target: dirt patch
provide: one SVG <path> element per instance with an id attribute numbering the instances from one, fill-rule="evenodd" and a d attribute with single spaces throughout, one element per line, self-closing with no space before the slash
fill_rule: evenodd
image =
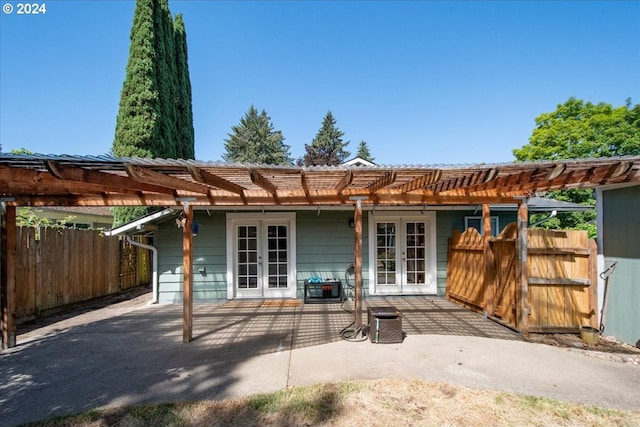
<path id="1" fill-rule="evenodd" d="M 526 341 L 560 347 L 570 351 L 581 353 L 588 356 L 619 362 L 640 365 L 640 349 L 624 343 L 619 342 L 612 337 L 601 336 L 596 344 L 587 344 L 581 339 L 580 335 L 574 334 L 530 334 Z"/>

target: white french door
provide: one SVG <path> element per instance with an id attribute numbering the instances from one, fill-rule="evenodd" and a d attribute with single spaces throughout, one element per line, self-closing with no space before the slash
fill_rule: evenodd
<path id="1" fill-rule="evenodd" d="M 229 214 L 227 220 L 227 233 L 228 241 L 232 244 L 227 248 L 228 262 L 228 298 L 274 298 L 295 297 L 294 250 L 292 243 L 294 239 L 290 214 L 276 216 L 265 214 L 264 218 L 256 219 L 254 214 Z"/>
<path id="2" fill-rule="evenodd" d="M 396 295 L 407 294 L 433 294 L 437 292 L 435 245 L 435 216 L 432 212 L 419 215 L 370 215 L 369 220 L 370 264 L 370 293 L 379 295 L 388 294 Z"/>

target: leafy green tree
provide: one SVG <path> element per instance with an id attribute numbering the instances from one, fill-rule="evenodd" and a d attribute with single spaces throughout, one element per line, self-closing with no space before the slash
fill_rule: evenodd
<path id="1" fill-rule="evenodd" d="M 192 89 L 189 74 L 186 32 L 182 14 L 177 14 L 174 20 L 175 53 L 176 59 L 177 85 L 178 91 L 175 105 L 177 114 L 176 127 L 176 139 L 177 143 L 176 154 L 177 158 L 190 159 L 195 159 L 193 117 L 192 106 Z"/>
<path id="2" fill-rule="evenodd" d="M 535 118 L 536 125 L 528 144 L 519 149 L 512 150 L 516 158 L 520 161 L 578 158 L 605 157 L 640 154 L 640 105 L 631 106 L 631 99 L 627 99 L 626 105 L 615 108 L 609 104 L 603 103 L 594 104 L 571 97 L 563 104 L 558 105 L 556 111 L 542 114 Z"/>
<path id="3" fill-rule="evenodd" d="M 519 149 L 513 149 L 517 161 L 553 160 L 560 159 L 640 155 L 640 105 L 632 106 L 631 99 L 627 99 L 625 106 L 615 108 L 605 103 L 594 104 L 571 97 L 563 104 L 558 105 L 556 111 L 539 115 L 536 119 L 536 125 L 528 144 Z M 589 211 L 558 213 L 557 217 L 540 225 L 544 228 L 579 229 L 587 230 L 591 238 L 596 236 L 595 209 Z M 583 190 L 574 189 L 566 191 L 556 191 L 548 193 L 548 197 L 595 207 L 595 198 L 593 190 Z M 532 215 L 532 222 L 537 221 L 538 217 Z"/>
<path id="4" fill-rule="evenodd" d="M 323 124 L 310 145 L 305 144 L 305 155 L 297 163 L 305 166 L 324 165 L 335 166 L 341 164 L 351 153 L 345 150 L 350 141 L 343 142 L 344 133 L 336 126 L 336 120 L 329 110 L 323 120 Z"/>
<path id="5" fill-rule="evenodd" d="M 290 146 L 283 144 L 284 138 L 280 130 L 275 131 L 270 118 L 263 109 L 261 113 L 252 105 L 238 125 L 232 127 L 232 133 L 228 134 L 229 138 L 225 139 L 225 152 L 222 159 L 231 162 L 288 165 L 293 163 L 289 153 Z"/>
<path id="6" fill-rule="evenodd" d="M 373 163 L 375 158 L 371 156 L 370 150 L 365 140 L 362 140 L 359 144 L 356 156 Z"/>
<path id="7" fill-rule="evenodd" d="M 34 154 L 32 151 L 25 148 L 21 148 L 19 149 L 12 149 L 11 152 L 13 154 L 25 154 L 30 155 Z"/>

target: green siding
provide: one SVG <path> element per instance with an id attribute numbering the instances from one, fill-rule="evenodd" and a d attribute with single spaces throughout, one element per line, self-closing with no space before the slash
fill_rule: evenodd
<path id="1" fill-rule="evenodd" d="M 319 211 L 303 211 L 297 213 L 297 267 L 298 297 L 303 298 L 304 279 L 318 276 L 324 279 L 341 279 L 346 293 L 345 272 L 348 265 L 354 262 L 354 229 L 349 226 L 349 219 L 353 217 L 353 211 Z M 363 216 L 363 290 L 368 291 L 368 241 L 366 234 L 368 224 L 366 212 Z M 353 276 L 348 278 L 353 285 Z"/>
<path id="2" fill-rule="evenodd" d="M 607 315 L 605 327 L 605 335 L 613 335 L 619 340 L 632 345 L 640 346 L 640 283 L 640 248 L 638 227 L 640 223 L 640 186 L 635 186 L 613 190 L 603 191 L 602 231 L 603 241 L 603 251 L 606 267 L 617 261 L 616 267 L 609 279 L 609 296 L 607 304 Z"/>
<path id="3" fill-rule="evenodd" d="M 349 226 L 349 221 L 353 216 L 353 211 L 321 210 L 309 210 L 296 212 L 297 258 L 297 297 L 302 299 L 304 291 L 304 280 L 313 276 L 319 276 L 325 279 L 339 278 L 346 288 L 345 271 L 348 265 L 354 262 L 354 229 Z M 226 212 L 215 211 L 211 215 L 201 211 L 195 211 L 195 218 L 199 224 L 199 234 L 194 239 L 194 301 L 204 301 L 227 298 L 226 267 Z M 182 301 L 182 232 L 172 220 L 162 224 L 155 234 L 155 243 L 159 256 L 159 301 L 165 303 L 178 303 Z M 478 215 L 472 211 L 436 211 L 436 224 L 437 295 L 445 295 L 448 244 L 453 228 L 464 229 L 464 215 Z M 366 297 L 369 289 L 369 260 L 368 213 L 363 212 L 363 289 Z M 502 229 L 516 214 L 500 214 L 500 225 Z M 353 276 L 349 276 L 348 279 L 353 286 Z M 205 268 L 205 274 L 199 273 L 200 268 Z"/>
<path id="4" fill-rule="evenodd" d="M 226 218 L 225 213 L 215 212 L 209 215 L 205 212 L 195 211 L 194 217 L 199 223 L 199 234 L 193 238 L 194 264 L 193 287 L 194 301 L 204 301 L 226 298 L 226 227 Z M 182 230 L 177 228 L 174 222 L 170 221 L 162 224 L 155 234 L 155 245 L 158 250 L 159 284 L 159 302 L 164 303 L 178 303 L 182 301 Z M 198 272 L 204 268 L 204 273 Z"/>

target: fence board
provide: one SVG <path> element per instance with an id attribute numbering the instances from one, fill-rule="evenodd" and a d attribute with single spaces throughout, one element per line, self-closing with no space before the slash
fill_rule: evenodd
<path id="1" fill-rule="evenodd" d="M 485 304 L 483 303 L 485 287 L 483 281 L 483 268 L 478 269 L 476 266 L 484 266 L 484 261 L 483 242 L 482 237 L 478 231 L 473 228 L 469 228 L 463 234 L 455 229 L 449 243 L 449 252 L 447 270 L 447 284 L 446 293 L 449 298 L 455 299 L 476 310 L 480 309 Z"/>
<path id="2" fill-rule="evenodd" d="M 140 264 L 134 266 L 134 280 L 126 288 L 120 285 L 120 248 L 123 243 L 116 237 L 106 237 L 98 231 L 70 229 L 21 227 L 16 227 L 17 235 L 16 267 L 16 317 L 23 320 L 40 316 L 43 311 L 116 293 L 131 287 L 151 283 L 151 257 L 147 254 L 142 254 L 138 258 Z M 136 248 L 143 252 L 149 252 L 141 248 Z"/>
<path id="3" fill-rule="evenodd" d="M 584 231 L 529 229 L 527 237 L 527 270 L 529 290 L 528 299 L 530 309 L 529 322 L 531 332 L 577 331 L 584 325 L 596 326 L 597 321 L 596 245 Z M 517 301 L 516 254 L 516 241 L 517 227 L 515 223 L 507 225 L 499 236 L 491 240 L 489 249 L 493 255 L 493 264 L 486 269 L 482 261 L 480 233 L 468 230 L 461 234 L 456 229 L 449 243 L 449 264 L 447 268 L 447 296 L 463 305 L 480 312 L 489 304 L 480 297 L 486 287 L 485 281 L 494 280 L 496 291 L 492 316 L 517 329 L 518 321 L 516 314 Z"/>

